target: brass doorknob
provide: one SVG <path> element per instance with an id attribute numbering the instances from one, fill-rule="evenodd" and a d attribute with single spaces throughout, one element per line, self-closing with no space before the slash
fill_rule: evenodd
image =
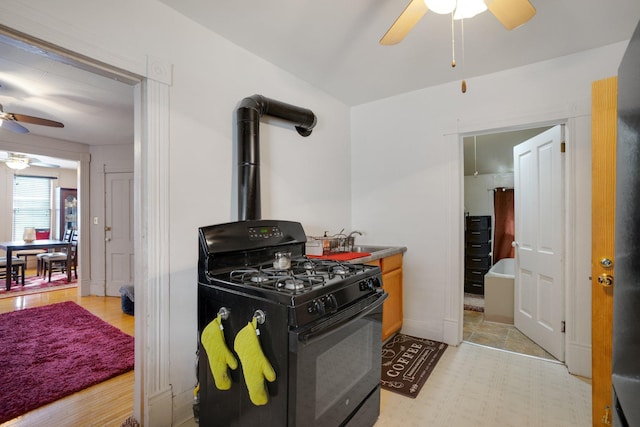
<path id="1" fill-rule="evenodd" d="M 599 275 L 597 281 L 604 287 L 611 287 L 613 284 L 613 276 L 604 273 L 600 275 Z"/>

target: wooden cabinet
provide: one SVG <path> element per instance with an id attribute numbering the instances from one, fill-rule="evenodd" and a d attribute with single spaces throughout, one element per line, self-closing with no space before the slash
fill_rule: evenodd
<path id="1" fill-rule="evenodd" d="M 491 266 L 491 243 L 492 237 L 491 216 L 467 216 L 465 223 L 465 274 L 464 291 L 476 294 L 484 294 L 484 276 Z"/>
<path id="2" fill-rule="evenodd" d="M 403 276 L 402 267 L 403 255 L 400 253 L 367 263 L 373 265 L 378 265 L 382 271 L 382 276 L 383 288 L 389 294 L 383 305 L 382 334 L 383 341 L 401 329 L 403 320 Z"/>
<path id="3" fill-rule="evenodd" d="M 62 239 L 66 229 L 77 229 L 77 190 L 69 188 L 56 188 L 57 204 L 56 212 L 58 219 L 58 226 L 57 235 L 58 239 Z"/>

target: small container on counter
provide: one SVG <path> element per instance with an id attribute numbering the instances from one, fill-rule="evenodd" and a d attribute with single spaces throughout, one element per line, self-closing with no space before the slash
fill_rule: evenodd
<path id="1" fill-rule="evenodd" d="M 273 263 L 273 267 L 276 269 L 283 269 L 281 270 L 290 269 L 291 267 L 291 252 L 276 252 L 275 255 L 275 259 Z"/>
<path id="2" fill-rule="evenodd" d="M 305 247 L 305 254 L 308 255 L 319 256 L 323 255 L 323 243 L 322 241 L 310 236 L 307 236 L 307 241 Z"/>

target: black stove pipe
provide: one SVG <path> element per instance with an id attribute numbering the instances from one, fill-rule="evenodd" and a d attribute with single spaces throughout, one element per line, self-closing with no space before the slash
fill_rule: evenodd
<path id="1" fill-rule="evenodd" d="M 236 111 L 237 123 L 238 175 L 238 216 L 240 221 L 261 219 L 260 174 L 259 124 L 262 115 L 268 115 L 292 122 L 300 135 L 305 137 L 310 135 L 317 121 L 313 111 L 291 105 L 256 94 L 243 99 Z"/>

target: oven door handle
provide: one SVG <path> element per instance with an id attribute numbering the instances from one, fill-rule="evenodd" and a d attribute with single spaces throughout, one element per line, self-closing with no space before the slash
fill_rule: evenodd
<path id="1" fill-rule="evenodd" d="M 374 295 L 337 315 L 339 318 L 319 324 L 302 333 L 298 334 L 298 341 L 304 342 L 305 344 L 309 345 L 316 341 L 321 339 L 326 335 L 337 331 L 345 327 L 350 323 L 361 318 L 365 317 L 382 305 L 389 295 L 380 288 L 379 291 Z M 330 322 L 332 324 L 326 324 Z"/>

